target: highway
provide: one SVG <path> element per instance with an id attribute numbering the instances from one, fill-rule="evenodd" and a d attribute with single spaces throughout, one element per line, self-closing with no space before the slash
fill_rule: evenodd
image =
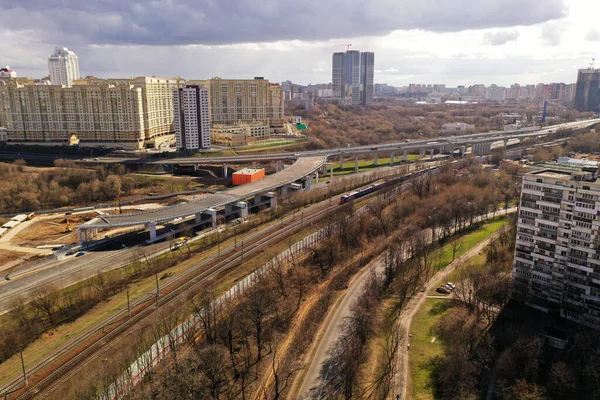
<path id="1" fill-rule="evenodd" d="M 210 208 L 214 208 L 241 201 L 258 194 L 269 192 L 287 184 L 293 183 L 309 175 L 319 169 L 325 162 L 325 158 L 321 156 L 301 157 L 291 166 L 277 173 L 267 176 L 261 180 L 229 189 L 203 197 L 197 200 L 159 209 L 129 214 L 107 215 L 85 224 L 85 228 L 108 228 L 140 225 L 152 222 L 163 222 L 194 215 Z"/>

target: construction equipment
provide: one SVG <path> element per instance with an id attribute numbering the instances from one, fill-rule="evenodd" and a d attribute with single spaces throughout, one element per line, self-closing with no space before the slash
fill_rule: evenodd
<path id="1" fill-rule="evenodd" d="M 66 233 L 72 232 L 72 229 L 70 223 L 70 221 L 67 217 L 67 224 L 65 230 Z"/>

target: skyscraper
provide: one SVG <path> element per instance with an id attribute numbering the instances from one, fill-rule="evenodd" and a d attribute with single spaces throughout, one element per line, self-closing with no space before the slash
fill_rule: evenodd
<path id="1" fill-rule="evenodd" d="M 374 78 L 374 52 L 362 52 L 360 62 L 360 105 L 369 105 L 373 104 Z"/>
<path id="2" fill-rule="evenodd" d="M 74 80 L 80 79 L 80 75 L 77 55 L 72 51 L 65 47 L 63 48 L 56 47 L 54 54 L 50 55 L 48 59 L 49 73 L 52 84 L 61 85 L 72 86 Z"/>
<path id="3" fill-rule="evenodd" d="M 578 77 L 576 85 L 575 102 L 575 108 L 579 111 L 589 111 L 598 112 L 600 109 L 600 69 L 587 68 L 578 70 Z"/>
<path id="4" fill-rule="evenodd" d="M 345 61 L 346 57 L 344 52 L 337 52 L 333 54 L 332 61 L 332 88 L 333 96 L 342 99 L 345 97 L 345 93 L 344 88 L 346 79 L 345 76 Z"/>
<path id="5" fill-rule="evenodd" d="M 208 89 L 195 85 L 187 85 L 183 88 L 177 88 L 173 90 L 174 126 L 177 148 L 196 150 L 200 148 L 206 149 L 210 147 L 210 123 L 209 108 Z"/>
<path id="6" fill-rule="evenodd" d="M 346 52 L 345 69 L 345 92 L 346 96 L 345 103 L 355 105 L 360 105 L 360 52 L 356 50 L 349 50 Z"/>
<path id="7" fill-rule="evenodd" d="M 349 50 L 345 52 L 339 52 L 333 53 L 332 62 L 332 91 L 333 97 L 339 98 L 341 104 L 354 105 L 365 105 L 372 104 L 373 100 L 374 80 L 373 81 L 374 69 L 374 53 L 370 52 L 366 52 L 362 53 L 356 50 Z"/>

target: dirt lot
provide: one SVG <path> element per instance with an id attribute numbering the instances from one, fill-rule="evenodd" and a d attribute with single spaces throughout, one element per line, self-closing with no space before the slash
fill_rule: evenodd
<path id="1" fill-rule="evenodd" d="M 0 271 L 7 269 L 4 267 L 12 267 L 13 261 L 17 260 L 22 256 L 24 261 L 29 258 L 33 258 L 37 256 L 25 253 L 16 252 L 0 249 Z"/>
<path id="2" fill-rule="evenodd" d="M 77 239 L 75 231 L 78 225 L 89 220 L 98 215 L 94 213 L 87 214 L 64 216 L 51 219 L 38 219 L 28 228 L 18 233 L 11 241 L 12 244 L 22 246 L 35 247 L 41 245 L 68 244 L 76 242 Z M 66 232 L 68 220 L 72 232 Z"/>

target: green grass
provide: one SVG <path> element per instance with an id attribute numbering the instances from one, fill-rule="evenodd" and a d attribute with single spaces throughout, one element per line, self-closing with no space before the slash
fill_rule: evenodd
<path id="1" fill-rule="evenodd" d="M 422 307 L 415 316 L 413 320 L 410 333 L 413 335 L 410 339 L 411 346 L 410 351 L 409 363 L 412 379 L 412 394 L 411 398 L 415 400 L 428 400 L 434 398 L 434 378 L 437 367 L 435 361 L 437 357 L 443 355 L 443 341 L 435 335 L 434 330 L 435 325 L 440 318 L 447 313 L 452 304 L 449 300 L 427 299 Z M 434 343 L 431 343 L 432 337 L 436 338 Z"/>
<path id="2" fill-rule="evenodd" d="M 437 336 L 434 343 L 430 342 L 434 335 L 433 328 L 439 319 L 446 314 L 453 304 L 450 300 L 440 299 L 427 299 L 413 319 L 410 333 L 412 333 L 409 365 L 412 382 L 412 399 L 419 400 L 426 400 L 435 398 L 433 384 L 437 366 L 435 359 L 443 354 L 443 342 Z M 463 240 L 463 246 L 456 254 L 457 258 L 466 253 L 488 238 L 508 223 L 508 219 L 503 216 L 495 219 L 485 224 L 480 228 L 470 233 L 453 237 L 451 240 Z M 452 251 L 449 243 L 432 253 L 432 260 L 438 261 L 437 257 L 440 253 L 439 264 L 435 267 L 439 270 L 447 267 L 452 261 Z M 485 265 L 485 254 L 478 254 L 469 260 L 469 265 Z M 451 281 L 457 276 L 457 270 L 447 278 Z M 440 295 L 436 292 L 431 292 L 432 295 Z"/>
<path id="3" fill-rule="evenodd" d="M 463 243 L 461 247 L 456 253 L 455 258 L 458 258 L 469 251 L 503 227 L 508 223 L 508 219 L 503 216 L 500 216 L 490 222 L 486 223 L 480 228 L 470 233 L 464 234 L 460 233 L 450 238 L 450 241 L 441 248 L 433 252 L 432 258 L 437 263 L 436 270 L 442 269 L 449 265 L 452 261 L 452 255 L 451 242 L 458 240 L 462 240 Z M 438 257 L 441 253 L 441 255 L 438 264 Z"/>

